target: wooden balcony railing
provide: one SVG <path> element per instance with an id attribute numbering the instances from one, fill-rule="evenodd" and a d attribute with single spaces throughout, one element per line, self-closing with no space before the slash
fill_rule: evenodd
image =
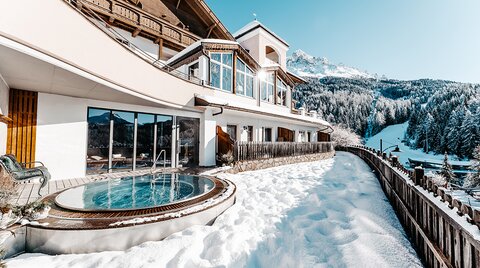
<path id="1" fill-rule="evenodd" d="M 330 142 L 236 142 L 234 145 L 234 155 L 235 161 L 241 161 L 263 159 L 283 157 L 293 156 L 297 156 L 320 153 L 325 153 L 334 151 L 334 143 Z"/>
<path id="2" fill-rule="evenodd" d="M 77 6 L 86 5 L 91 9 L 100 14 L 109 18 L 110 22 L 117 20 L 136 29 L 138 35 L 139 31 L 144 31 L 152 36 L 173 42 L 181 46 L 186 47 L 201 39 L 194 34 L 180 27 L 171 24 L 166 21 L 151 15 L 140 9 L 125 2 L 114 0 L 76 0 Z"/>

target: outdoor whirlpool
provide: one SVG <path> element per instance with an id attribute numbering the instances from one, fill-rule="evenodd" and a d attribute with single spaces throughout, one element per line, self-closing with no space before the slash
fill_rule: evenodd
<path id="1" fill-rule="evenodd" d="M 83 211 L 112 211 L 144 209 L 177 203 L 204 195 L 212 190 L 215 186 L 213 180 L 209 178 L 189 175 L 177 174 L 148 174 L 140 177 L 129 177 L 105 181 L 96 182 L 69 189 L 58 195 L 55 199 L 55 203 L 59 206 L 67 209 Z"/>
<path id="2" fill-rule="evenodd" d="M 194 225 L 207 225 L 213 223 L 216 218 L 235 203 L 236 187 L 232 182 L 214 177 L 177 174 L 148 173 L 140 176 L 128 176 L 121 178 L 94 182 L 72 188 L 47 196 L 43 200 L 52 205 L 48 218 L 39 221 L 37 225 L 27 227 L 26 235 L 15 243 L 25 246 L 25 252 L 38 252 L 50 254 L 81 253 L 87 253 L 114 250 L 124 250 L 148 241 L 157 241 Z"/>

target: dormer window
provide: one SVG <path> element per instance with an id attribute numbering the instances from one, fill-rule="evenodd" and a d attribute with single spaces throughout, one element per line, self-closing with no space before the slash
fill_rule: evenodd
<path id="1" fill-rule="evenodd" d="M 274 95 L 274 82 L 275 77 L 274 73 L 268 73 L 265 80 L 261 82 L 260 94 L 261 96 L 261 101 L 272 103 L 274 103 L 275 100 Z"/>
<path id="2" fill-rule="evenodd" d="M 210 65 L 210 83 L 212 87 L 223 90 L 227 91 L 232 92 L 232 73 L 233 73 L 232 69 L 233 57 L 232 53 L 210 53 L 211 60 Z"/>
<path id="3" fill-rule="evenodd" d="M 251 97 L 253 97 L 254 85 L 254 78 L 253 71 L 243 62 L 239 59 L 237 59 L 236 64 L 236 94 Z"/>

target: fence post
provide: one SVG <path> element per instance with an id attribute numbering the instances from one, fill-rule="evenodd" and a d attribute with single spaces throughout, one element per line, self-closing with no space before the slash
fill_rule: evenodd
<path id="1" fill-rule="evenodd" d="M 424 176 L 424 169 L 420 166 L 416 166 L 418 167 L 415 167 L 413 178 L 415 180 L 413 180 L 415 185 L 420 185 L 422 180 Z"/>
<path id="2" fill-rule="evenodd" d="M 398 161 L 398 157 L 394 155 L 394 156 L 391 157 L 391 162 L 393 167 L 397 167 L 399 162 Z"/>

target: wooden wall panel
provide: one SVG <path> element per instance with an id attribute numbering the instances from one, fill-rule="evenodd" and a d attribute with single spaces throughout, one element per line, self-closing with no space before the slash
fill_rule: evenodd
<path id="1" fill-rule="evenodd" d="M 37 113 L 38 93 L 24 90 L 10 89 L 9 100 L 9 107 L 8 116 L 13 120 L 8 124 L 7 145 L 7 154 L 14 154 L 18 161 L 23 163 L 28 162 L 35 162 L 36 131 Z"/>

